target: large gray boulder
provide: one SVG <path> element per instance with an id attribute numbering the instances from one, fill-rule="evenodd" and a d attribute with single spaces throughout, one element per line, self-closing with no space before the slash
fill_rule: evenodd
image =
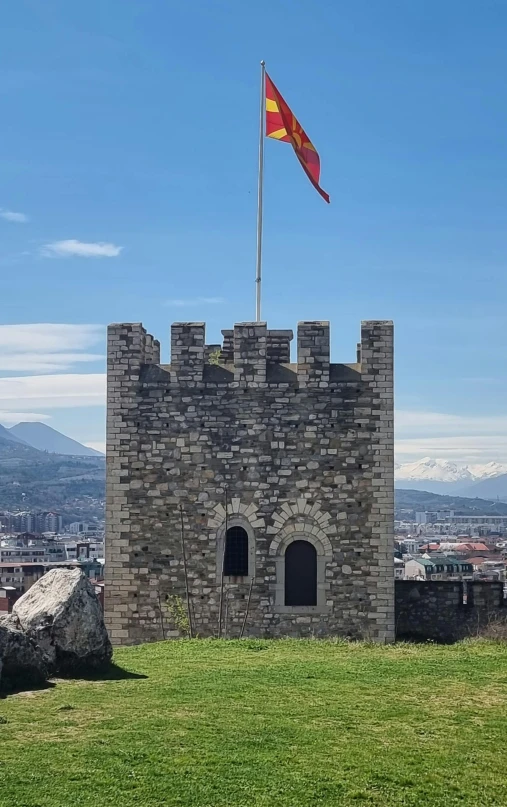
<path id="1" fill-rule="evenodd" d="M 1 685 L 9 689 L 39 684 L 47 680 L 48 670 L 44 655 L 36 643 L 22 632 L 14 628 L 12 621 L 3 619 L 0 625 L 0 674 L 2 678 Z"/>
<path id="2" fill-rule="evenodd" d="M 92 585 L 80 569 L 52 569 L 35 583 L 14 605 L 12 616 L 24 633 L 36 642 L 44 653 L 51 671 L 74 672 L 105 666 L 111 660 L 112 647 L 104 624 L 102 610 Z"/>

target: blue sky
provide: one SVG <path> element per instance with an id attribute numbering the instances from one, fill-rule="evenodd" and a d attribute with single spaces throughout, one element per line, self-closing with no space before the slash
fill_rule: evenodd
<path id="1" fill-rule="evenodd" d="M 271 327 L 295 327 L 298 319 L 331 319 L 333 361 L 353 361 L 361 318 L 394 318 L 396 326 L 396 373 L 399 461 L 427 455 L 461 461 L 507 461 L 506 395 L 507 201 L 506 4 L 490 0 L 330 1 L 270 0 L 194 0 L 185 4 L 162 0 L 17 0 L 4 7 L 0 37 L 0 101 L 2 105 L 0 210 L 0 423 L 38 416 L 77 439 L 100 446 L 104 438 L 104 326 L 111 321 L 141 321 L 161 340 L 166 361 L 171 320 L 206 319 L 209 341 L 217 341 L 222 328 L 254 316 L 255 236 L 259 62 L 261 58 L 321 154 L 321 182 L 332 198 L 328 207 L 308 183 L 289 145 L 266 141 L 264 286 L 263 315 Z"/>

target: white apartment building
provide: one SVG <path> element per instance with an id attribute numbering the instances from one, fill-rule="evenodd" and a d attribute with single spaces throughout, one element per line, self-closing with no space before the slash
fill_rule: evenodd
<path id="1" fill-rule="evenodd" d="M 69 526 L 69 532 L 74 535 L 78 535 L 83 533 L 87 533 L 90 525 L 86 522 L 72 522 Z"/>
<path id="2" fill-rule="evenodd" d="M 448 519 L 449 524 L 459 530 L 465 531 L 470 529 L 474 530 L 485 529 L 492 532 L 501 532 L 507 530 L 507 516 L 491 515 L 483 515 L 479 516 L 453 516 Z"/>
<path id="3" fill-rule="evenodd" d="M 104 557 L 104 546 L 103 542 L 93 541 L 83 541 L 81 542 L 66 542 L 65 547 L 67 560 L 96 560 Z"/>
<path id="4" fill-rule="evenodd" d="M 419 553 L 419 548 L 423 541 L 419 538 L 416 539 L 408 537 L 403 539 L 403 543 L 405 546 L 407 553 L 412 555 Z"/>
<path id="5" fill-rule="evenodd" d="M 46 544 L 37 543 L 27 546 L 0 546 L 0 563 L 36 563 L 66 561 L 65 545 L 61 544 Z"/>
<path id="6" fill-rule="evenodd" d="M 25 575 L 21 567 L 7 565 L 3 567 L 0 565 L 0 586 L 10 585 L 17 589 L 22 589 L 24 583 Z"/>

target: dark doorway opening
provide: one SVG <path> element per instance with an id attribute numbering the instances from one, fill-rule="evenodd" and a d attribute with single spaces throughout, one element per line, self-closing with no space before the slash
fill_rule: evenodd
<path id="1" fill-rule="evenodd" d="M 224 575 L 229 576 L 244 576 L 248 575 L 248 535 L 245 529 L 239 526 L 234 526 L 227 530 L 226 537 L 224 563 Z"/>
<path id="2" fill-rule="evenodd" d="M 315 547 L 306 540 L 296 540 L 288 545 L 285 554 L 285 606 L 315 606 L 317 602 L 317 555 Z"/>

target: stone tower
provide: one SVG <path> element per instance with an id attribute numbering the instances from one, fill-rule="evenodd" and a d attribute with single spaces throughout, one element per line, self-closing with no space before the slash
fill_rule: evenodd
<path id="1" fill-rule="evenodd" d="M 181 635 L 182 624 L 175 616 L 175 602 L 184 608 L 188 597 L 195 632 L 201 636 L 217 635 L 221 611 L 222 632 L 237 637 L 244 622 L 244 636 L 350 636 L 384 642 L 394 640 L 393 498 L 393 324 L 386 321 L 363 321 L 356 363 L 331 365 L 329 322 L 299 322 L 296 365 L 290 363 L 291 330 L 269 330 L 265 323 L 241 323 L 223 332 L 223 345 L 205 345 L 205 323 L 175 323 L 171 330 L 171 365 L 160 365 L 160 344 L 139 324 L 112 324 L 108 330 L 106 589 L 105 616 L 113 643 L 128 644 Z"/>

